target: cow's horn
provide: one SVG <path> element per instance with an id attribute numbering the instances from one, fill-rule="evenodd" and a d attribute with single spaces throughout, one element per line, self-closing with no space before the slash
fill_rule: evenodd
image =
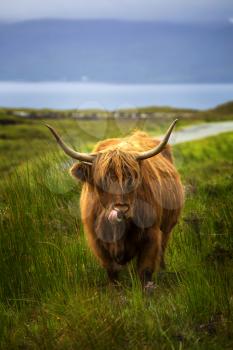
<path id="1" fill-rule="evenodd" d="M 166 145 L 167 144 L 172 131 L 175 125 L 178 120 L 179 119 L 175 119 L 167 131 L 165 136 L 162 141 L 161 141 L 159 145 L 158 145 L 154 148 L 148 151 L 140 153 L 136 158 L 138 160 L 143 160 L 154 156 L 160 153 Z"/>
<path id="2" fill-rule="evenodd" d="M 52 133 L 56 139 L 61 148 L 62 148 L 67 155 L 74 159 L 81 160 L 79 161 L 84 161 L 90 163 L 92 163 L 95 158 L 93 155 L 91 155 L 84 153 L 80 153 L 75 151 L 65 144 L 57 133 L 54 128 L 47 124 L 45 124 L 49 129 Z"/>

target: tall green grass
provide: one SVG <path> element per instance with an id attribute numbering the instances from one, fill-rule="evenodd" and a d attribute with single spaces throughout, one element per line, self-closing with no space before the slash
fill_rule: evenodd
<path id="1" fill-rule="evenodd" d="M 175 158 L 187 190 L 187 198 L 182 217 L 174 232 L 167 253 L 167 271 L 154 277 L 158 287 L 150 297 L 142 292 L 136 273 L 134 263 L 130 264 L 121 275 L 121 286 L 115 289 L 108 285 L 105 273 L 96 261 L 87 247 L 80 219 L 79 206 L 80 185 L 68 176 L 68 169 L 71 163 L 58 152 L 51 153 L 45 152 L 38 158 L 19 168 L 0 182 L 0 340 L 2 349 L 233 349 L 233 320 L 232 316 L 233 296 L 233 281 L 232 276 L 233 258 L 232 181 L 233 177 L 232 160 L 233 134 L 224 134 L 224 144 L 222 135 L 204 140 L 175 146 Z"/>

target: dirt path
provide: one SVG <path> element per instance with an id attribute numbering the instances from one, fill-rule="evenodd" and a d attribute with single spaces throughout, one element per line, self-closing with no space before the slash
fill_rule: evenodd
<path id="1" fill-rule="evenodd" d="M 223 122 L 213 122 L 205 123 L 188 127 L 185 128 L 172 134 L 170 141 L 171 144 L 177 144 L 181 143 L 200 139 L 215 135 L 226 132 L 233 131 L 233 121 L 225 121 Z"/>

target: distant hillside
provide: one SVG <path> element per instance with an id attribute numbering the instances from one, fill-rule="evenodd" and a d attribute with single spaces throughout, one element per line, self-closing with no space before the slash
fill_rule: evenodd
<path id="1" fill-rule="evenodd" d="M 233 27 L 232 23 L 192 24 L 180 24 L 145 22 L 136 22 L 101 20 L 97 21 L 79 20 L 38 20 L 18 23 L 0 24 L 0 80 L 55 81 L 67 80 L 72 81 L 84 80 L 129 83 L 200 83 L 233 82 Z"/>
<path id="2" fill-rule="evenodd" d="M 93 109 L 77 110 L 73 109 L 61 110 L 50 109 L 14 108 L 0 108 L 0 125 L 15 124 L 28 122 L 28 120 L 45 119 L 61 119 L 99 120 L 108 118 L 121 119 L 154 119 L 160 122 L 162 121 L 173 120 L 177 118 L 181 120 L 192 121 L 190 120 L 196 121 L 201 120 L 210 121 L 233 120 L 233 101 L 220 105 L 213 109 L 202 111 L 190 109 L 179 108 L 175 108 L 164 106 L 154 106 L 131 109 L 122 109 L 110 112 L 105 110 L 97 109 Z"/>
<path id="3" fill-rule="evenodd" d="M 197 115 L 198 118 L 208 120 L 233 120 L 233 101 L 229 101 L 229 102 L 216 106 L 215 108 L 204 111 L 199 111 Z"/>
<path id="4" fill-rule="evenodd" d="M 222 104 L 211 110 L 212 112 L 225 115 L 233 115 L 233 101 L 232 101 Z"/>

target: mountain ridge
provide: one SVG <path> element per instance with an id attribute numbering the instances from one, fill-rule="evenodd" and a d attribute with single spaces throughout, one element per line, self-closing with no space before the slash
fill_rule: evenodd
<path id="1" fill-rule="evenodd" d="M 228 83 L 233 82 L 233 27 L 232 23 L 179 23 L 147 21 L 143 22 L 120 20 L 58 20 L 45 19 L 6 23 L 0 22 L 0 80 L 16 81 L 20 80 L 33 81 L 80 81 L 85 80 L 118 83 Z"/>

